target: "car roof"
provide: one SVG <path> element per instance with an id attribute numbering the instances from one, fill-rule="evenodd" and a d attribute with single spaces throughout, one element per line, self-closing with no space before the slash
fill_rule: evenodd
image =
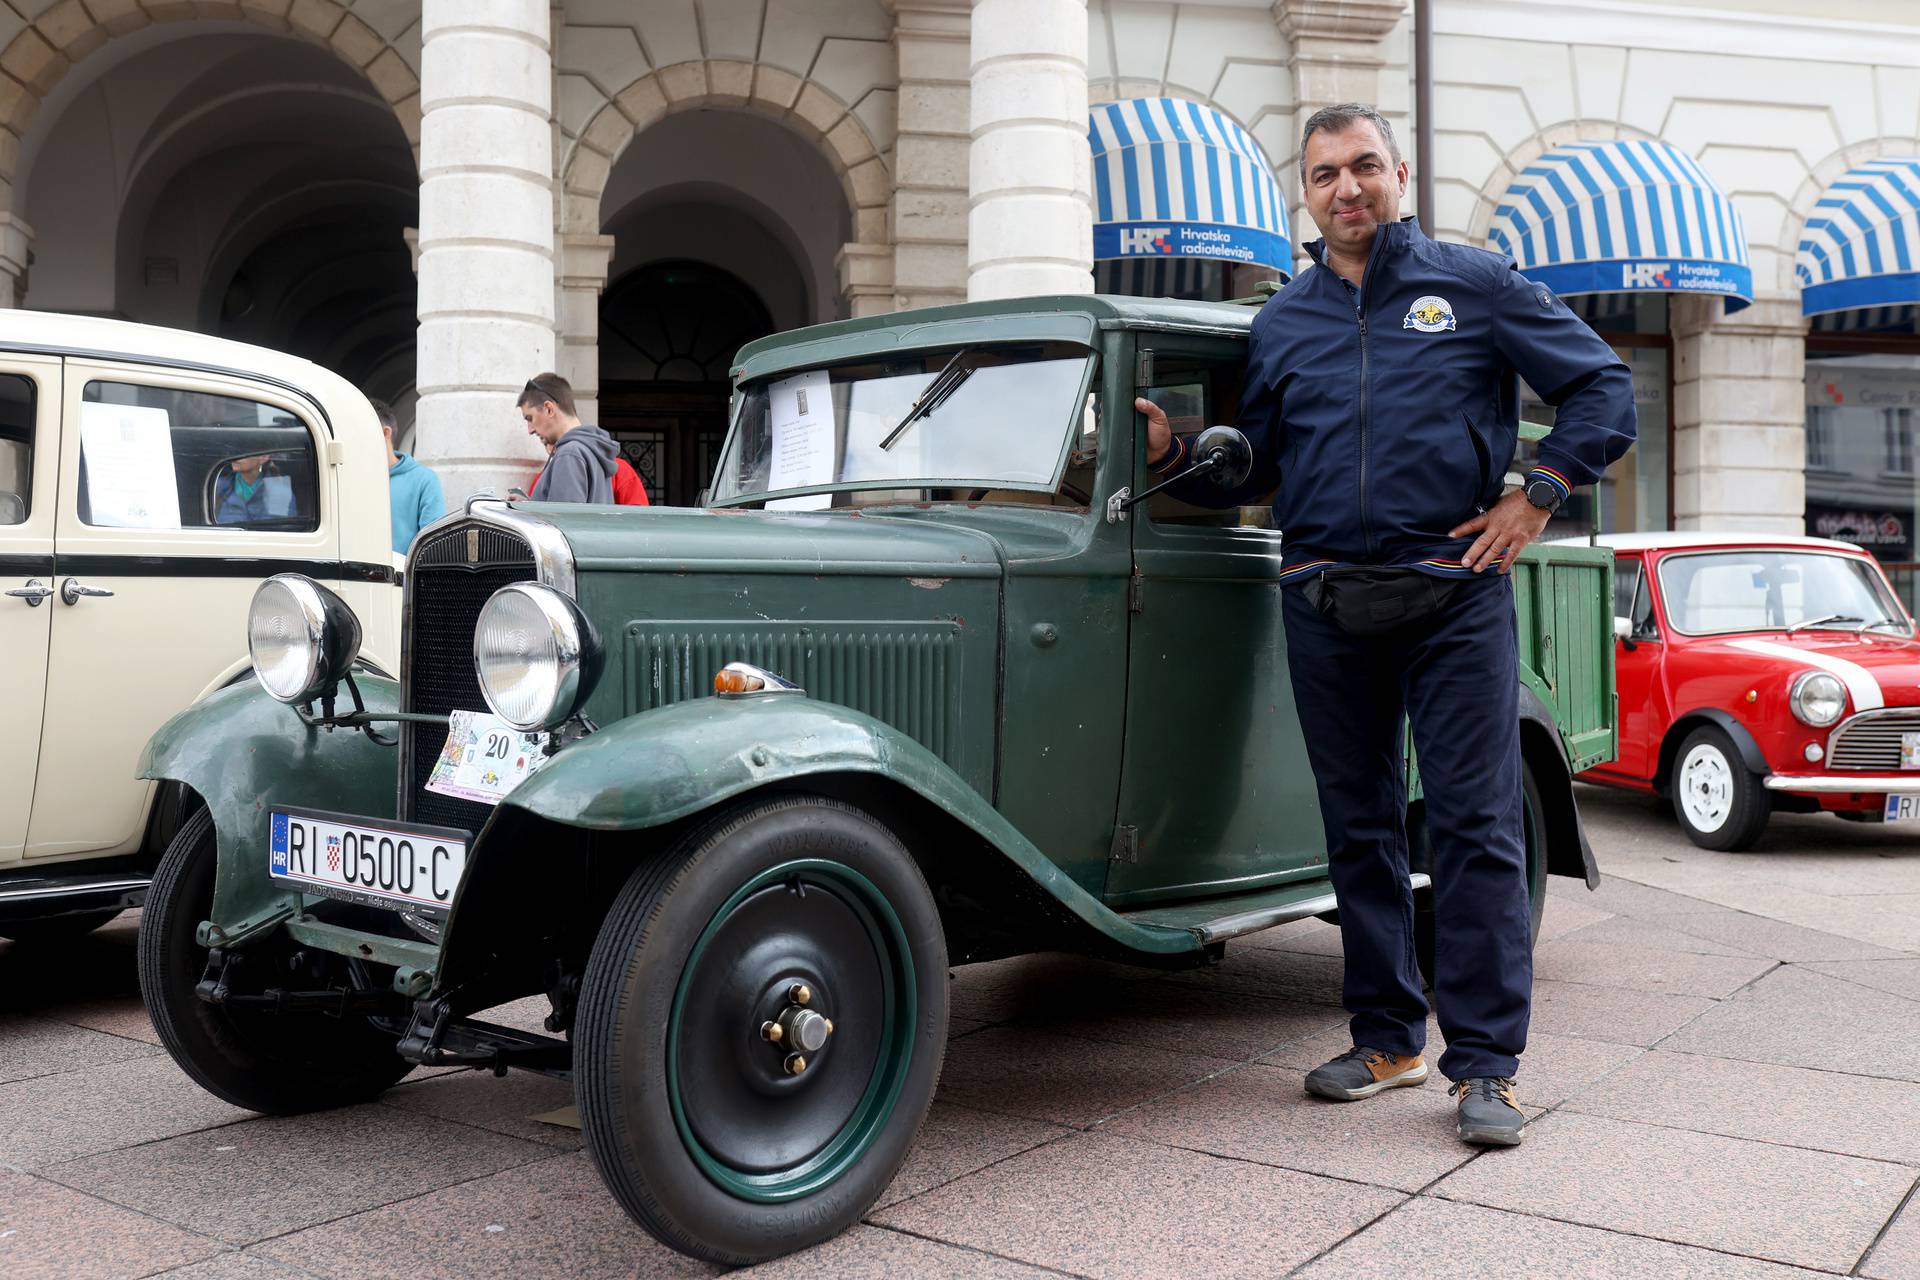
<path id="1" fill-rule="evenodd" d="M 1866 554 L 1861 546 L 1847 542 L 1806 536 L 1755 532 L 1672 531 L 1602 535 L 1592 541 L 1618 551 L 1661 551 L 1687 549 L 1751 547 L 1790 547 Z M 1553 545 L 1589 545 L 1588 537 L 1550 539 Z"/>
<path id="2" fill-rule="evenodd" d="M 324 367 L 287 353 L 190 331 L 97 317 L 21 309 L 0 309 L 0 351 L 32 352 L 64 356 L 84 356 L 227 371 L 274 380 L 300 392 L 336 418 L 340 415 L 342 398 L 359 396 L 352 386 Z"/>

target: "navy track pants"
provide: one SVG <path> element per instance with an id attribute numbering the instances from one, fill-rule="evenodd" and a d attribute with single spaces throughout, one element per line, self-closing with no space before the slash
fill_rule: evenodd
<path id="1" fill-rule="evenodd" d="M 1428 1008 L 1416 960 L 1407 835 L 1403 719 L 1412 729 L 1432 847 L 1436 944 L 1434 1002 L 1447 1047 L 1437 1066 L 1450 1079 L 1514 1075 L 1527 1038 L 1532 988 L 1531 916 L 1524 848 L 1516 628 L 1512 579 L 1491 571 L 1462 585 L 1442 611 L 1380 638 L 1352 638 L 1318 613 L 1297 586 L 1281 588 L 1292 685 L 1322 811 L 1331 876 L 1339 906 L 1345 962 L 1344 994 L 1354 1043 L 1402 1055 L 1424 1051 Z"/>

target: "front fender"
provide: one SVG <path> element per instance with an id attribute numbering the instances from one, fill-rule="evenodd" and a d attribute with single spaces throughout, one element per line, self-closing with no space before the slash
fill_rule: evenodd
<path id="1" fill-rule="evenodd" d="M 1584 879 L 1590 890 L 1597 888 L 1601 876 L 1574 797 L 1565 740 L 1548 706 L 1529 684 L 1523 682 L 1519 697 L 1523 750 L 1542 795 L 1549 841 L 1548 873 Z M 1529 736 L 1528 725 L 1535 730 Z"/>
<path id="2" fill-rule="evenodd" d="M 138 777 L 182 783 L 203 798 L 211 811 L 217 837 L 218 861 L 212 919 L 231 938 L 242 941 L 263 923 L 298 911 L 302 895 L 274 884 L 267 872 L 269 805 L 308 807 L 389 819 L 395 814 L 397 764 L 394 749 L 375 744 L 358 730 L 309 728 L 289 707 L 271 698 L 252 680 L 222 690 L 172 717 L 148 741 L 138 768 Z M 361 672 L 355 678 L 369 712 L 397 710 L 399 689 L 396 682 Z"/>
<path id="3" fill-rule="evenodd" d="M 893 726 L 845 707 L 786 692 L 737 698 L 698 698 L 628 717 L 570 746 L 508 795 L 502 805 L 569 827 L 602 832 L 636 831 L 672 823 L 759 789 L 821 775 L 867 774 L 908 788 L 969 829 L 1074 917 L 1126 950 L 1163 956 L 1191 952 L 1199 945 L 1192 931 L 1128 922 L 1075 883 L 942 760 Z M 487 917 L 489 895 L 513 893 L 514 824 L 497 814 L 470 854 L 468 870 L 448 923 L 441 971 L 452 980 L 463 948 L 486 940 L 461 936 L 462 916 Z"/>

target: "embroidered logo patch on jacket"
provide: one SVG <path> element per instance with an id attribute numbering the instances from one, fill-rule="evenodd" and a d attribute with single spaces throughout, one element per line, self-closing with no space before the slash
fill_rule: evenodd
<path id="1" fill-rule="evenodd" d="M 1440 296 L 1427 295 L 1416 299 L 1403 321 L 1403 328 L 1430 333 L 1456 329 L 1456 321 L 1450 303 Z"/>

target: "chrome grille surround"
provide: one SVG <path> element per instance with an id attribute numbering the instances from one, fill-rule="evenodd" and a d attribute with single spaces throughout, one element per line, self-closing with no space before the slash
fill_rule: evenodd
<path id="1" fill-rule="evenodd" d="M 1920 732 L 1920 707 L 1878 709 L 1857 714 L 1841 722 L 1829 735 L 1827 751 L 1827 768 L 1900 773 L 1902 734 Z"/>
<path id="2" fill-rule="evenodd" d="M 576 581 L 572 551 L 559 531 L 544 521 L 515 511 L 501 501 L 482 497 L 470 500 L 465 511 L 442 519 L 419 533 L 409 554 L 402 592 L 401 709 L 441 714 L 457 709 L 485 710 L 472 657 L 472 635 L 479 612 L 495 589 L 516 581 L 536 581 L 574 597 Z M 402 821 L 418 821 L 479 832 L 492 807 L 424 791 L 424 784 L 444 740 L 444 732 L 431 725 L 401 723 L 396 811 Z M 431 672 L 416 671 L 416 660 L 429 662 Z M 430 617 L 420 614 L 424 579 L 424 603 Z"/>

